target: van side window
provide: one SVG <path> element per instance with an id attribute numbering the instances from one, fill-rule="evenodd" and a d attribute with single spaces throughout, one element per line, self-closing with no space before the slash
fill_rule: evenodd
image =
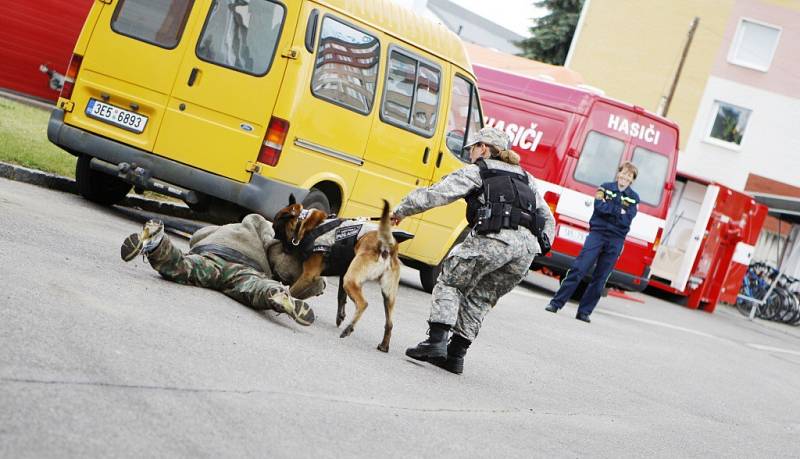
<path id="1" fill-rule="evenodd" d="M 370 113 L 374 100 L 380 53 L 380 45 L 378 39 L 355 28 L 327 16 L 323 19 L 311 86 L 312 93 L 316 96 L 363 114 Z"/>
<path id="2" fill-rule="evenodd" d="M 468 81 L 462 77 L 456 76 L 453 81 L 453 85 L 448 112 L 447 124 L 446 143 L 449 150 L 463 161 L 468 161 L 469 153 L 463 149 L 469 135 L 481 129 L 482 119 L 478 102 L 477 89 Z"/>
<path id="3" fill-rule="evenodd" d="M 383 120 L 389 123 L 421 133 L 429 137 L 433 134 L 436 124 L 439 99 L 440 75 L 440 70 L 435 67 L 396 50 L 391 50 L 389 58 L 381 115 Z"/>
<path id="4" fill-rule="evenodd" d="M 193 0 L 172 0 L 157 2 L 149 0 L 120 0 L 112 18 L 111 29 L 120 34 L 165 48 L 171 49 L 176 47 L 179 42 L 194 2 Z"/>
<path id="5" fill-rule="evenodd" d="M 592 130 L 587 136 L 574 173 L 575 179 L 593 186 L 598 186 L 606 182 L 614 181 L 619 164 L 620 164 L 625 145 L 623 141 Z"/>
<path id="6" fill-rule="evenodd" d="M 285 6 L 269 0 L 253 0 L 246 2 L 239 0 L 213 0 L 205 24 L 197 45 L 196 54 L 202 60 L 257 76 L 265 75 L 269 70 L 273 60 L 285 13 Z"/>
<path id="7" fill-rule="evenodd" d="M 655 152 L 642 147 L 636 147 L 631 162 L 638 167 L 638 175 L 632 187 L 639 195 L 641 202 L 655 206 L 660 203 L 662 194 L 668 171 L 669 163 L 667 156 Z"/>

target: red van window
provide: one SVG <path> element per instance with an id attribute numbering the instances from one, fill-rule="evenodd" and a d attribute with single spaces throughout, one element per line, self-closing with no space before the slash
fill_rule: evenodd
<path id="1" fill-rule="evenodd" d="M 246 2 L 228 0 L 213 2 L 197 45 L 196 54 L 202 60 L 257 76 L 265 75 L 271 66 L 279 37 L 285 13 L 285 6 L 268 0 L 257 0 Z"/>
<path id="2" fill-rule="evenodd" d="M 638 175 L 635 181 L 631 186 L 638 194 L 642 202 L 654 206 L 660 204 L 669 165 L 669 160 L 666 156 L 642 147 L 636 147 L 631 161 L 638 169 Z"/>
<path id="3" fill-rule="evenodd" d="M 614 181 L 622 156 L 625 146 L 623 141 L 592 130 L 587 136 L 574 173 L 574 178 L 578 181 L 594 186 L 598 186 L 606 182 Z"/>
<path id="4" fill-rule="evenodd" d="M 117 6 L 111 22 L 112 30 L 120 34 L 156 45 L 165 48 L 171 49 L 176 47 L 179 42 L 194 2 L 190 0 L 175 0 L 156 2 L 149 0 L 121 0 Z"/>

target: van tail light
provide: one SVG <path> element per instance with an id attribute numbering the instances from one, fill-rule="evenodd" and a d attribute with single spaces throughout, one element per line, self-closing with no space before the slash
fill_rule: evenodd
<path id="1" fill-rule="evenodd" d="M 272 117 L 269 124 L 265 137 L 258 156 L 258 162 L 270 166 L 274 166 L 278 163 L 289 128 L 289 122 L 285 120 L 276 117 Z"/>
<path id="2" fill-rule="evenodd" d="M 663 228 L 659 228 L 652 247 L 653 253 L 657 252 L 661 242 L 662 232 L 663 234 Z"/>
<path id="3" fill-rule="evenodd" d="M 557 206 L 560 196 L 559 194 L 553 191 L 548 191 L 544 193 L 543 198 L 547 204 L 550 209 L 552 214 L 555 216 Z"/>
<path id="4" fill-rule="evenodd" d="M 64 82 L 60 93 L 60 97 L 66 99 L 71 99 L 74 86 L 82 61 L 82 56 L 77 54 L 73 54 L 70 60 L 67 71 L 65 75 Z"/>

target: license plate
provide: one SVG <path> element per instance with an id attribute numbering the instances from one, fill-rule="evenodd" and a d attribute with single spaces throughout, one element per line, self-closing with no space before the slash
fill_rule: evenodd
<path id="1" fill-rule="evenodd" d="M 559 227 L 559 237 L 563 238 L 576 243 L 583 245 L 588 235 L 588 233 L 568 226 L 563 225 Z"/>
<path id="2" fill-rule="evenodd" d="M 148 121 L 147 117 L 91 98 L 86 108 L 86 115 L 88 116 L 136 133 L 142 133 Z"/>

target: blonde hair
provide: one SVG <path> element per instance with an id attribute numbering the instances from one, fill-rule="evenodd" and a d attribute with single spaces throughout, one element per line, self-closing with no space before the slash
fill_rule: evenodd
<path id="1" fill-rule="evenodd" d="M 511 150 L 499 150 L 496 146 L 489 144 L 485 144 L 490 150 L 491 154 L 491 158 L 498 159 L 509 164 L 514 165 L 520 165 L 520 156 L 515 152 Z"/>
<path id="2" fill-rule="evenodd" d="M 620 165 L 618 169 L 618 173 L 624 171 L 622 170 L 626 170 L 632 173 L 633 175 L 634 180 L 637 178 L 638 174 L 638 168 L 632 163 L 628 161 L 626 161 Z"/>

